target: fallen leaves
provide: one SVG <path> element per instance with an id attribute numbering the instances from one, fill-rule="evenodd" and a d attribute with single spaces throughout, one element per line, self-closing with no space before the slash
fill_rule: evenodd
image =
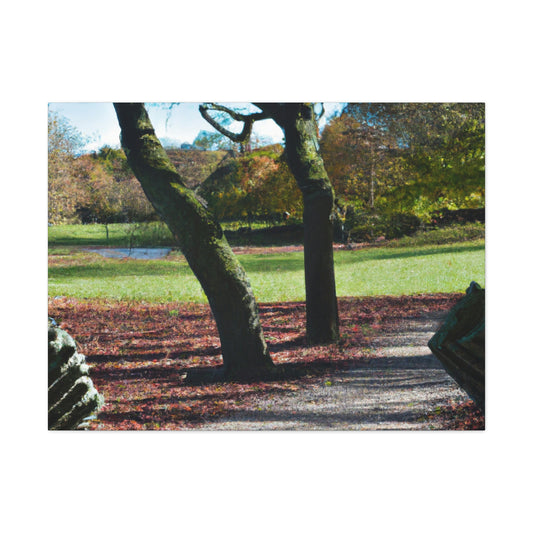
<path id="1" fill-rule="evenodd" d="M 339 314 L 341 318 L 341 338 L 338 343 L 325 346 L 307 346 L 305 339 L 305 306 L 302 302 L 265 304 L 260 305 L 261 320 L 274 363 L 287 370 L 288 377 L 249 383 L 217 383 L 193 385 L 187 383 L 183 377 L 192 369 L 221 367 L 222 359 L 216 326 L 208 305 L 186 303 L 160 304 L 57 298 L 49 300 L 49 314 L 77 341 L 91 368 L 90 375 L 99 392 L 103 394 L 106 402 L 97 419 L 91 423 L 91 429 L 136 430 L 168 430 L 192 428 L 203 422 L 240 409 L 253 409 L 257 398 L 274 398 L 320 382 L 332 385 L 328 375 L 335 370 L 355 364 L 363 364 L 372 356 L 371 343 L 375 336 L 385 331 L 393 331 L 398 320 L 426 312 L 448 310 L 462 296 L 442 294 L 404 297 L 352 298 L 339 298 Z M 469 405 L 446 408 L 430 416 L 445 416 L 450 429 L 479 429 L 482 418 Z"/>
<path id="2" fill-rule="evenodd" d="M 443 424 L 444 429 L 455 430 L 485 430 L 485 418 L 483 414 L 475 405 L 472 401 L 459 403 L 452 403 L 442 407 L 438 407 L 431 413 L 427 417 L 429 421 L 440 420 Z"/>

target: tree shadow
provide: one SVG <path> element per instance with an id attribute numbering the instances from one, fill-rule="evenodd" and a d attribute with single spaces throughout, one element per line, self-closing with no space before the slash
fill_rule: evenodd
<path id="1" fill-rule="evenodd" d="M 377 249 L 374 251 L 365 251 L 363 255 L 358 255 L 358 251 L 354 251 L 349 253 L 337 254 L 335 257 L 335 264 L 344 264 L 359 263 L 369 261 L 396 259 L 446 254 L 458 254 L 483 250 L 485 249 L 484 244 L 478 244 L 464 248 L 459 248 L 455 245 L 446 246 L 432 247 L 425 249 L 399 249 L 398 251 L 391 249 Z"/>
<path id="2" fill-rule="evenodd" d="M 88 360 L 94 365 L 108 363 L 115 363 L 121 361 L 129 363 L 142 361 L 181 360 L 196 358 L 221 356 L 221 349 L 219 345 L 211 348 L 185 349 L 180 350 L 176 347 L 163 351 L 155 352 L 151 350 L 157 350 L 158 346 L 150 346 L 150 348 L 139 348 L 139 353 L 136 353 L 135 347 L 128 347 L 127 354 L 99 354 L 88 356 Z"/>
<path id="3" fill-rule="evenodd" d="M 223 379 L 223 365 L 193 367 L 177 371 L 176 367 L 139 369 L 108 369 L 106 380 L 149 380 L 158 388 L 169 387 L 170 393 L 162 396 L 151 394 L 144 397 L 120 400 L 121 412 L 102 412 L 98 417 L 101 422 L 119 425 L 131 421 L 147 424 L 189 423 L 191 428 L 210 429 L 210 423 L 237 422 L 247 424 L 247 429 L 307 429 L 344 429 L 347 424 L 352 429 L 362 428 L 381 429 L 389 424 L 405 423 L 407 429 L 419 428 L 421 420 L 427 415 L 426 406 L 420 399 L 437 392 L 436 400 L 438 405 L 445 404 L 447 397 L 438 397 L 439 389 L 448 390 L 452 381 L 437 359 L 431 353 L 420 356 L 414 355 L 383 357 L 358 357 L 348 361 L 317 360 L 310 362 L 294 362 L 277 364 L 275 372 L 263 377 L 244 381 L 249 386 L 260 380 L 261 388 L 255 387 L 232 389 L 229 382 Z M 206 405 L 213 406 L 219 402 L 230 402 L 220 413 L 204 409 Z M 300 389 L 282 390 L 277 383 L 300 383 Z M 306 387 L 305 383 L 315 389 L 312 395 L 299 397 L 301 387 Z M 342 398 L 345 390 L 347 398 L 331 408 L 331 395 Z M 322 376 L 332 380 L 327 387 L 315 378 Z M 203 410 L 187 407 L 187 401 L 203 406 Z M 306 405 L 306 399 L 321 406 L 318 410 Z M 192 380 L 179 374 L 184 372 L 193 375 Z M 253 401 L 240 407 L 247 397 Z M 386 394 L 386 401 L 382 401 L 382 394 Z M 218 383 L 226 386 L 213 388 Z M 354 399 L 359 398 L 359 403 L 353 404 Z"/>

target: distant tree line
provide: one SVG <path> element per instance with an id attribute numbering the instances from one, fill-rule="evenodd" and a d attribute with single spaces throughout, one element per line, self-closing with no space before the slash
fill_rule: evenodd
<path id="1" fill-rule="evenodd" d="M 430 222 L 438 211 L 484 208 L 485 115 L 483 104 L 418 104 L 347 104 L 341 114 L 330 119 L 320 135 L 320 152 L 335 192 L 338 223 L 355 238 L 390 236 L 416 228 L 419 221 Z M 189 180 L 187 184 L 220 220 L 242 220 L 248 222 L 259 219 L 301 221 L 303 210 L 302 194 L 291 176 L 283 146 L 279 144 L 263 145 L 267 140 L 254 137 L 244 146 L 220 134 L 201 131 L 190 147 L 167 150 L 175 167 Z M 152 221 L 157 215 L 130 169 L 123 151 L 105 147 L 95 153 L 78 155 L 84 139 L 60 116 L 51 112 L 48 119 L 49 155 L 49 223 L 127 222 Z"/>
<path id="2" fill-rule="evenodd" d="M 347 104 L 341 115 L 333 119 L 326 125 L 321 138 L 321 149 L 329 176 L 334 185 L 338 199 L 357 210 L 393 213 L 410 213 L 426 219 L 434 212 L 442 209 L 483 208 L 485 200 L 485 119 L 484 104 L 470 103 L 393 103 L 389 104 Z"/>

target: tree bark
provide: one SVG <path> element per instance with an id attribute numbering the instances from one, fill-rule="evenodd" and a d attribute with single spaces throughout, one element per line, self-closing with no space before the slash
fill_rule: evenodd
<path id="1" fill-rule="evenodd" d="M 204 208 L 191 190 L 187 188 L 158 140 L 143 104 L 118 103 L 114 105 L 121 129 L 121 142 L 131 168 L 157 212 L 177 239 L 184 255 L 206 294 L 217 325 L 221 343 L 225 377 L 229 379 L 245 379 L 269 373 L 274 368 L 264 338 L 259 318 L 258 308 L 247 275 L 230 248 L 220 226 L 209 211 Z"/>
<path id="2" fill-rule="evenodd" d="M 338 312 L 335 283 L 333 253 L 333 215 L 334 193 L 319 151 L 317 123 L 314 114 L 313 105 L 293 103 L 279 104 L 255 104 L 272 117 L 285 133 L 285 147 L 289 166 L 303 195 L 304 209 L 303 217 L 304 225 L 304 253 L 306 298 L 307 340 L 313 344 L 327 343 L 337 340 L 339 335 Z"/>

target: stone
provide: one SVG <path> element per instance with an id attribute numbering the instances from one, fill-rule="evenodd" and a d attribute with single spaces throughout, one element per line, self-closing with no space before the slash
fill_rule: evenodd
<path id="1" fill-rule="evenodd" d="M 63 430 L 86 429 L 88 422 L 103 405 L 103 398 L 97 391 L 92 381 L 89 377 L 89 368 L 85 360 L 85 356 L 79 353 L 74 339 L 57 325 L 53 319 L 49 318 L 48 324 L 48 430 Z"/>
<path id="2" fill-rule="evenodd" d="M 466 392 L 483 413 L 485 408 L 485 291 L 476 282 L 472 282 L 467 290 L 465 295 L 451 310 L 446 317 L 443 324 L 429 341 L 428 346 L 439 360 L 450 375 Z"/>

